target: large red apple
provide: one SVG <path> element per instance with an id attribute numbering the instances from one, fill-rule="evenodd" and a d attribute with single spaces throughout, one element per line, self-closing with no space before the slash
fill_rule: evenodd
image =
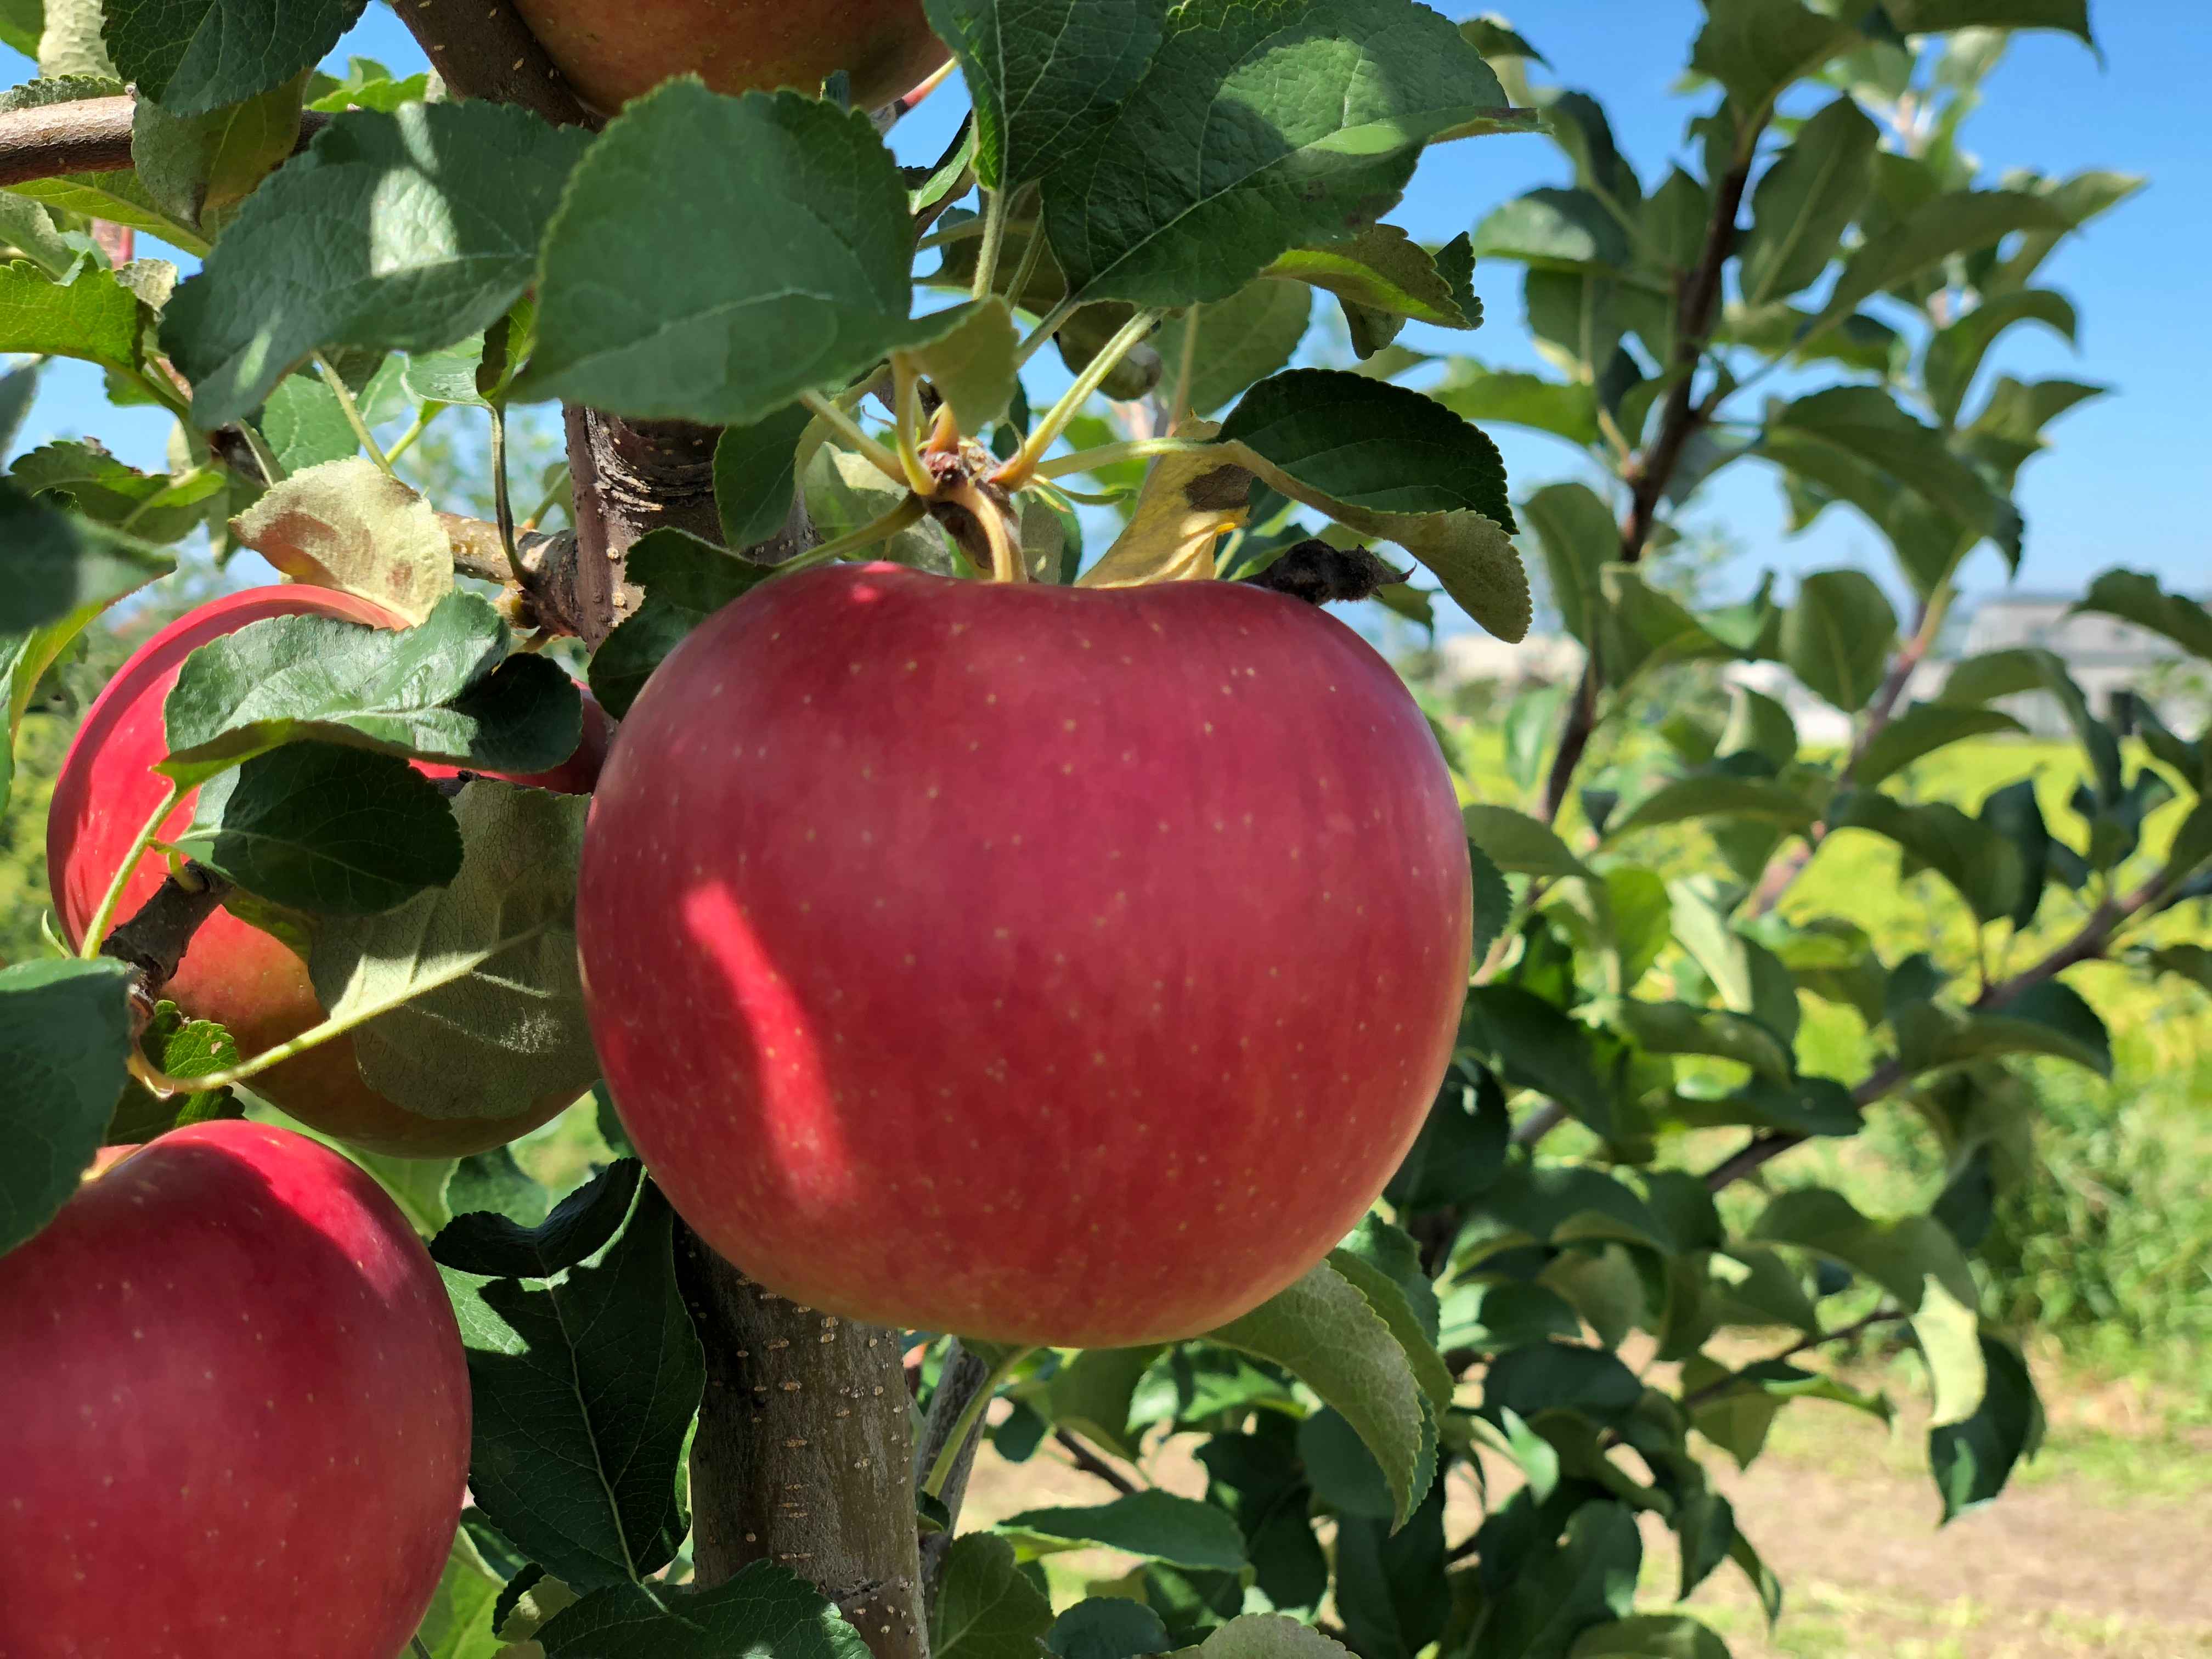
<path id="1" fill-rule="evenodd" d="M 165 629 L 137 652 L 97 697 L 72 744 L 53 791 L 47 833 L 49 873 L 59 925 L 72 945 L 80 939 L 131 844 L 167 790 L 167 781 L 151 769 L 168 754 L 163 706 L 187 656 L 199 647 L 258 620 L 284 615 L 319 614 L 385 628 L 401 626 L 402 619 L 367 599 L 307 585 L 252 589 L 214 600 Z M 565 1095 L 518 1117 L 436 1120 L 408 1112 L 370 1088 L 360 1075 L 350 1040 L 342 1036 L 257 1076 L 252 1088 L 303 1122 L 365 1149 L 400 1156 L 448 1158 L 482 1151 L 529 1131 L 570 1103 Z M 224 910 L 201 925 L 166 993 L 189 1015 L 224 1024 L 248 1056 L 296 1036 L 325 1018 L 301 959 L 275 937 Z M 596 702 L 586 698 L 584 738 L 574 757 L 552 772 L 518 781 L 573 793 L 589 791 L 605 755 L 609 724 Z M 126 919 L 153 894 L 166 873 L 163 859 L 149 852 L 140 861 L 116 914 Z M 179 836 L 191 819 L 196 791 L 162 826 L 163 836 Z M 426 774 L 451 775 L 453 769 L 425 765 Z"/>
<path id="2" fill-rule="evenodd" d="M 436 1270 L 400 1213 L 366 1173 L 309 1139 L 261 1124 L 227 1121 L 182 1129 L 150 1144 L 77 1191 L 47 1229 L 0 1261 L 0 1651 L 15 1659 L 394 1659 L 437 1587 L 463 1503 L 471 1437 L 468 1383 L 461 1342 Z"/>
<path id="3" fill-rule="evenodd" d="M 616 6 L 601 0 L 517 0 L 517 9 L 550 57 L 586 100 L 609 112 L 673 76 L 697 73 L 711 90 L 730 94 L 788 87 L 812 94 L 833 71 L 849 74 L 854 106 L 872 109 L 912 89 L 945 62 L 950 54 L 927 27 L 921 0 L 638 0 Z"/>
<path id="4" fill-rule="evenodd" d="M 623 1122 L 680 1213 L 716 1249 L 774 1291 L 835 1312 L 1000 1340 L 1105 1346 L 1190 1335 L 1232 1318 L 1298 1278 L 1357 1223 L 1413 1139 L 1449 1059 L 1468 975 L 1472 906 L 1465 837 L 1449 778 L 1423 716 L 1388 665 L 1350 629 L 1316 609 L 1254 587 L 1206 581 L 1109 592 L 965 582 L 877 565 L 825 568 L 770 582 L 701 625 L 660 667 L 625 720 L 591 810 L 580 890 L 580 939 L 592 1029 Z"/>

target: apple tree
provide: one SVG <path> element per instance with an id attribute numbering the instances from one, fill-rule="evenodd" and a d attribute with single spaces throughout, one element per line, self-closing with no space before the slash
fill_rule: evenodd
<path id="1" fill-rule="evenodd" d="M 2014 480 L 2086 386 L 1986 374 L 2008 328 L 2075 325 L 2041 263 L 2136 180 L 1979 179 L 1956 133 L 2012 26 L 2089 30 L 2064 0 L 1885 0 L 1848 20 L 1787 0 L 1713 0 L 1692 48 L 1691 163 L 1648 179 L 1518 33 L 1391 0 L 952 0 L 781 5 L 404 0 L 432 73 L 319 72 L 358 0 L 7 0 L 0 29 L 43 73 L 0 97 L 0 351 L 97 363 L 112 398 L 174 417 L 168 470 L 139 471 L 86 441 L 31 450 L 0 484 L 10 733 L 100 617 L 179 579 L 180 550 L 252 549 L 289 580 L 190 609 L 93 698 L 52 793 L 49 955 L 0 969 L 0 1042 L 17 1083 L 0 1133 L 0 1648 L 33 1655 L 811 1656 L 1526 1659 L 1725 1651 L 1683 1602 L 1725 1570 L 1778 1613 L 1782 1590 L 1710 1468 L 1751 1460 L 1795 1401 L 1891 1411 L 1832 1367 L 1854 1340 L 1919 1356 L 1942 1514 L 1995 1498 L 2040 1426 L 2017 1334 L 1984 1323 L 1972 1252 L 2032 1150 L 2031 1060 L 2111 1069 L 2107 1030 L 2068 975 L 2093 960 L 2212 981 L 2186 927 L 2212 890 L 2208 743 L 2088 702 L 2048 652 L 1975 659 L 1930 702 L 1905 700 L 1975 550 L 2021 550 Z M 1520 801 L 1499 799 L 1334 605 L 1456 606 L 1507 640 L 1534 614 L 1522 537 L 1588 668 L 1505 716 Z M 1855 510 L 1890 542 L 1914 620 L 1855 570 L 1698 611 L 1650 578 L 1709 477 L 1771 467 L 1799 520 Z M 2018 723 L 2000 701 L 2034 690 L 2068 711 L 2087 779 L 2054 825 L 2028 780 L 1966 812 L 1915 793 L 1916 763 Z M 1791 896 L 1826 837 L 1883 836 L 1957 914 L 1948 944 L 1910 955 Z M 1389 218 L 1427 149 L 1509 134 L 1558 145 L 1568 175 L 1430 247 Z M 1951 1164 L 1922 1213 L 1878 1216 L 1792 1174 L 1793 1151 L 1915 1111 Z M 1404 328 L 1475 329 L 1475 260 L 1517 263 L 1551 377 L 1413 351 Z M 1098 1499 L 962 1526 L 981 1442 L 1006 1461 L 1072 1462 Z M 1779 703 L 1711 690 L 1722 663 L 1778 661 L 1855 722 L 1847 753 L 1807 751 Z M 489 520 L 424 493 L 409 453 L 436 422 L 483 431 Z M 2212 661 L 2212 616 L 2123 570 L 2085 601 Z M 1596 472 L 1511 498 L 1486 422 L 1533 426 L 1585 449 Z M 884 139 L 951 60 L 973 107 L 941 158 L 902 169 Z M 586 1097 L 599 1157 L 556 1194 L 507 1145 Z M 558 408 L 566 470 L 510 479 L 508 426 Z M 1802 1038 L 1814 1010 L 1856 1022 L 1873 1064 L 1832 1076 Z M 1638 1593 L 1647 1542 L 1665 1529 L 1681 1573 Z M 0 417 L 21 422 L 37 365 L 0 380 Z M 1201 1478 L 1156 1479 L 1172 1440 Z"/>

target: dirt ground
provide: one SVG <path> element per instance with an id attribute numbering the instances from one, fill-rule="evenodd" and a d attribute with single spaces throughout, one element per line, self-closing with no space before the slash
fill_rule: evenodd
<path id="1" fill-rule="evenodd" d="M 2109 1409 L 2056 1423 L 2043 1457 L 1999 1502 L 1940 1529 L 1935 1492 L 1918 1467 L 1923 1431 L 1905 1422 L 1893 1433 L 1844 1409 L 1806 1407 L 1784 1419 L 1766 1455 L 1744 1474 L 1728 1467 L 1720 1478 L 1748 1533 L 1789 1589 L 1782 1625 L 1771 1635 L 1745 1581 L 1729 1567 L 1717 1574 L 1690 1606 L 1726 1638 L 1739 1659 L 2212 1659 L 2212 1434 L 2113 1420 Z M 1102 1503 L 1114 1494 L 1098 1480 L 1067 1467 L 1048 1446 L 1024 1466 L 1008 1466 L 984 1452 L 963 1524 L 981 1524 L 1036 1505 Z M 1675 1568 L 1670 1537 L 1655 1525 L 1649 1534 L 1645 1582 L 1654 1609 L 1665 1605 Z M 1157 1483 L 1190 1496 L 1203 1492 L 1203 1473 L 1173 1445 L 1153 1461 Z M 1102 1553 L 1054 1563 L 1055 1584 L 1115 1577 L 1128 1565 Z M 1472 1485 L 1455 1503 L 1454 1536 L 1473 1522 Z"/>

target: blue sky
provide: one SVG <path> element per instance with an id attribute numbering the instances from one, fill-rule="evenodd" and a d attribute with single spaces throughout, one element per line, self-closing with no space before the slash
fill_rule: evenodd
<path id="1" fill-rule="evenodd" d="M 2020 36 L 1966 131 L 1967 143 L 1993 170 L 2021 165 L 2061 173 L 2095 166 L 2147 174 L 2151 187 L 2060 248 L 2042 280 L 2072 295 L 2081 312 L 2081 351 L 2031 329 L 2008 336 L 2001 365 L 2024 376 L 2057 374 L 2112 385 L 2115 395 L 2076 410 L 2055 428 L 2055 449 L 2029 466 L 2021 492 L 2029 532 L 2021 585 L 2039 589 L 2076 589 L 2095 571 L 2116 563 L 2154 570 L 2170 582 L 2202 587 L 2211 568 L 2212 423 L 2212 337 L 2201 312 L 2212 252 L 2212 136 L 2203 119 L 2202 89 L 2212 82 L 2212 36 L 2203 0 L 2092 0 L 2105 64 L 2066 36 Z M 1669 94 L 1702 10 L 1697 0 L 1553 0 L 1509 12 L 1547 58 L 1559 81 L 1595 93 L 1607 106 L 1624 149 L 1648 181 L 1664 174 L 1691 106 Z M 1702 514 L 1745 550 L 1729 586 L 1745 585 L 1764 565 L 1798 570 L 1847 563 L 1881 568 L 1881 543 L 1860 520 L 1835 509 L 1804 537 L 1787 538 L 1777 486 L 1765 470 L 1747 465 L 1722 477 L 1703 499 Z M 1545 140 L 1516 136 L 1463 143 L 1431 153 L 1395 218 L 1423 238 L 1442 240 L 1469 227 L 1493 205 L 1536 185 L 1561 182 L 1564 164 Z M 83 365 L 54 364 L 24 439 L 89 432 L 139 465 L 160 465 L 167 422 L 150 411 L 111 410 Z M 1516 272 L 1497 265 L 1475 273 L 1489 320 L 1474 336 L 1429 335 L 1425 347 L 1468 349 L 1495 366 L 1536 366 L 1522 322 Z M 1577 453 L 1539 435 L 1499 430 L 1516 494 L 1577 470 Z M 333 58 L 356 51 L 412 70 L 422 58 L 396 19 L 375 5 Z M 956 97 L 927 104 L 894 137 L 907 160 L 932 159 L 960 112 Z M 1967 586 L 1985 592 L 2003 583 L 2003 566 L 1986 551 L 1968 568 Z M 0 76 L 27 79 L 32 66 L 0 47 Z M 1448 7 L 1456 17 L 1499 3 Z"/>

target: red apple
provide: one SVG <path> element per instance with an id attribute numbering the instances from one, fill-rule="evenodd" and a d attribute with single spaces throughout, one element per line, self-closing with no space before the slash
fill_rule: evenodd
<path id="1" fill-rule="evenodd" d="M 305 1136 L 234 1120 L 194 1126 L 163 1137 L 78 1190 L 47 1229 L 0 1261 L 0 1650 L 28 1659 L 161 1655 L 161 1659 L 392 1659 L 405 1644 L 435 1591 L 462 1507 L 470 1445 L 469 1387 L 460 1338 L 435 1268 L 395 1206 L 362 1170 Z"/>
<path id="2" fill-rule="evenodd" d="M 1364 1213 L 1418 1132 L 1450 1054 L 1470 966 L 1471 896 L 1465 836 L 1448 773 L 1421 713 L 1386 663 L 1346 627 L 1312 607 L 1249 586 L 1206 581 L 1116 591 L 964 582 L 873 564 L 821 569 L 770 582 L 701 625 L 655 673 L 618 734 L 586 830 L 578 914 L 588 1016 L 623 1121 L 680 1213 L 716 1249 L 775 1291 L 840 1314 L 1011 1342 L 1111 1346 L 1186 1336 L 1239 1315 L 1307 1272 Z"/>
<path id="3" fill-rule="evenodd" d="M 167 757 L 163 703 L 191 651 L 255 621 L 283 615 L 319 614 L 380 627 L 403 627 L 403 618 L 367 600 L 334 590 L 289 585 L 240 592 L 201 606 L 155 635 L 135 653 L 95 700 L 72 744 L 53 791 L 47 833 L 50 882 L 61 927 L 72 945 L 82 937 L 125 853 L 167 792 L 167 781 L 150 769 Z M 350 1040 L 342 1036 L 257 1076 L 252 1089 L 303 1122 L 365 1149 L 403 1157 L 458 1157 L 497 1146 L 538 1126 L 570 1103 L 565 1095 L 517 1117 L 438 1120 L 411 1114 L 371 1089 L 359 1074 Z M 303 962 L 274 936 L 222 910 L 200 927 L 167 994 L 189 1015 L 224 1024 L 247 1056 L 293 1037 L 325 1018 Z M 596 702 L 586 697 L 584 738 L 575 756 L 554 771 L 515 781 L 573 793 L 589 791 L 605 757 L 610 724 Z M 138 863 L 116 915 L 126 919 L 153 894 L 166 873 L 162 857 L 149 852 Z M 191 820 L 196 791 L 164 822 L 162 836 L 179 836 Z M 426 775 L 451 776 L 453 768 L 422 765 Z"/>
<path id="4" fill-rule="evenodd" d="M 728 94 L 791 86 L 811 94 L 834 70 L 848 72 L 855 107 L 875 108 L 912 89 L 946 61 L 948 52 L 928 28 L 921 0 L 640 0 L 617 8 L 599 0 L 517 0 L 517 9 L 556 65 L 586 100 L 609 112 L 672 76 L 696 73 L 712 90 Z"/>

